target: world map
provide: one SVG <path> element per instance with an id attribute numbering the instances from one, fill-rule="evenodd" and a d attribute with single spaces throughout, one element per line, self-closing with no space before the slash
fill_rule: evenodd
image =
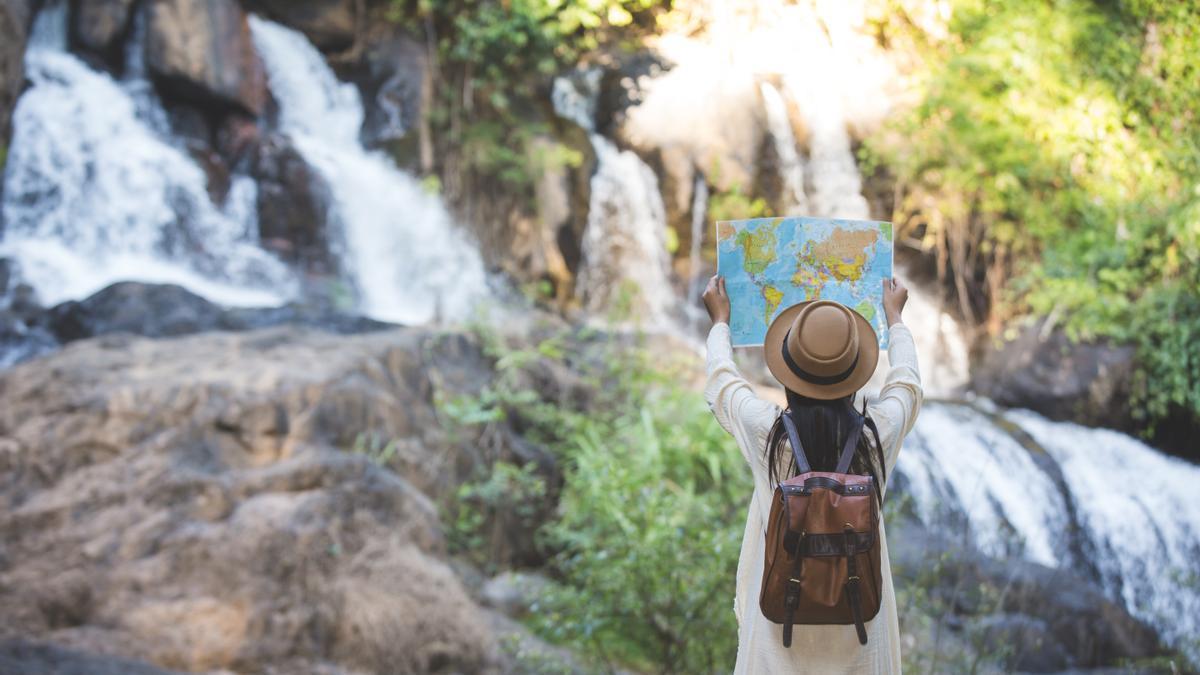
<path id="1" fill-rule="evenodd" d="M 893 226 L 888 222 L 788 217 L 716 222 L 718 273 L 724 277 L 731 304 L 730 326 L 733 346 L 761 346 L 771 322 L 779 312 L 799 302 L 817 299 L 838 301 L 863 315 L 876 330 L 882 349 L 887 347 L 887 332 L 882 306 L 882 280 L 893 276 Z"/>

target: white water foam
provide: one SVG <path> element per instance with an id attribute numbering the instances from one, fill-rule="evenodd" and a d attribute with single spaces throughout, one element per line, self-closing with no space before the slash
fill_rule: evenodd
<path id="1" fill-rule="evenodd" d="M 768 128 L 779 163 L 781 176 L 786 191 L 785 198 L 787 202 L 782 215 L 807 215 L 809 210 L 808 199 L 805 190 L 805 171 L 788 114 L 786 101 L 775 86 L 768 82 L 761 82 L 760 89 L 768 123 Z"/>
<path id="2" fill-rule="evenodd" d="M 385 154 L 366 150 L 359 139 L 364 113 L 359 93 L 352 84 L 339 82 L 318 51 L 300 33 L 254 16 L 250 20 L 254 41 L 266 67 L 270 88 L 280 106 L 280 126 L 304 157 L 330 185 L 336 212 L 347 245 L 342 264 L 354 281 L 363 313 L 379 320 L 409 323 L 466 317 L 475 305 L 488 296 L 487 276 L 475 244 L 456 226 L 440 198 L 424 189 L 416 178 L 398 168 Z"/>
<path id="3" fill-rule="evenodd" d="M 591 177 L 588 221 L 581 245 L 583 256 L 577 283 L 586 307 L 591 311 L 601 313 L 621 302 L 622 295 L 629 294 L 633 309 L 644 325 L 664 327 L 677 303 L 670 279 L 670 260 L 666 246 L 666 214 L 656 175 L 634 152 L 620 149 L 593 129 L 592 114 L 594 92 L 580 92 L 573 83 L 563 78 L 555 80 L 553 99 L 557 114 L 579 124 L 588 130 L 597 161 L 596 173 Z M 584 87 L 594 86 L 595 76 L 584 80 Z"/>
<path id="4" fill-rule="evenodd" d="M 1185 645 L 1192 640 L 1190 657 L 1200 662 L 1200 645 L 1194 642 L 1200 635 L 1200 467 L 1163 454 L 1130 437 L 1113 431 L 1052 422 L 1029 411 L 1011 411 L 1005 415 L 1026 430 L 1058 463 L 1071 486 L 1071 492 L 1081 524 L 1097 553 L 1095 560 L 1102 585 L 1111 597 L 1119 598 L 1134 615 L 1159 628 L 1169 641 Z"/>
<path id="5" fill-rule="evenodd" d="M 5 169 L 3 212 L 5 226 L 0 255 L 14 257 L 21 279 L 34 287 L 45 304 L 84 297 L 119 279 L 181 284 L 216 302 L 232 305 L 275 305 L 289 297 L 296 286 L 285 266 L 254 244 L 251 226 L 216 208 L 206 190 L 207 176 L 185 152 L 167 142 L 139 110 L 148 108 L 154 119 L 165 119 L 153 98 L 135 100 L 127 87 L 65 52 L 65 12 L 60 2 L 40 13 L 25 57 L 26 75 L 33 84 L 19 101 L 13 116 L 14 133 Z"/>
<path id="6" fill-rule="evenodd" d="M 1200 629 L 1200 467 L 1165 455 L 1128 436 L 1116 432 L 1051 421 L 1027 410 L 999 413 L 1028 434 L 1047 455 L 1037 462 L 1025 447 L 983 413 L 965 405 L 930 402 L 924 406 L 912 434 L 906 439 L 897 467 L 921 522 L 953 531 L 964 526 L 967 539 L 984 552 L 1002 557 L 1016 555 L 1052 567 L 1084 568 L 1068 544 L 1078 537 L 1099 577 L 1092 580 L 1133 615 L 1156 627 L 1167 641 L 1200 658 L 1193 641 Z M 1079 530 L 1072 531 L 1067 499 L 1074 511 Z M 1063 488 L 1045 466 L 1059 467 Z"/>
<path id="7" fill-rule="evenodd" d="M 955 511 L 965 518 L 970 539 L 983 552 L 1002 557 L 1015 554 L 1052 567 L 1062 562 L 1056 552 L 1055 534 L 1066 529 L 1065 506 L 1055 484 L 1033 461 L 1025 448 L 981 413 L 965 406 L 941 405 L 931 402 L 923 407 L 914 430 L 906 439 L 897 467 L 908 480 L 908 489 L 923 522 L 935 522 Z"/>

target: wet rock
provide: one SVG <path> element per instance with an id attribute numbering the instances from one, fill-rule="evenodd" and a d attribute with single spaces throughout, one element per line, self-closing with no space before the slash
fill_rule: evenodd
<path id="1" fill-rule="evenodd" d="M 173 672 L 158 668 L 144 662 L 65 648 L 53 644 L 19 639 L 14 639 L 0 643 L 0 672 L 12 675 L 169 675 Z"/>
<path id="2" fill-rule="evenodd" d="M 1072 343 L 1062 330 L 1052 330 L 1045 334 L 1039 326 L 1031 326 L 1022 331 L 1017 338 L 998 346 L 990 346 L 973 368 L 971 389 L 1003 406 L 1031 409 L 1052 419 L 1074 421 L 1084 425 L 1126 429 L 1132 428 L 1131 409 L 1128 403 L 1131 379 L 1135 366 L 1134 346 L 1097 342 Z"/>
<path id="3" fill-rule="evenodd" d="M 328 184 L 323 177 L 312 168 L 286 137 L 273 133 L 256 145 L 250 174 L 258 180 L 257 203 L 260 239 L 264 247 L 274 251 L 282 258 L 297 265 L 310 274 L 329 276 L 336 275 L 338 263 L 334 251 L 340 248 L 333 239 L 329 221 L 332 197 Z"/>
<path id="4" fill-rule="evenodd" d="M 144 284 L 136 282 L 119 282 L 103 289 L 85 300 L 64 302 L 48 311 L 44 323 L 62 343 L 66 343 L 98 335 L 124 333 L 150 337 L 177 336 L 218 328 L 223 309 L 179 286 Z"/>
<path id="5" fill-rule="evenodd" d="M 235 108 L 257 115 L 263 112 L 268 97 L 264 69 L 252 42 L 246 14 L 234 0 L 153 0 L 149 5 L 149 19 L 146 48 L 147 65 L 158 86 L 171 95 L 216 109 Z"/>
<path id="6" fill-rule="evenodd" d="M 0 43 L 0 149 L 6 149 L 11 132 L 10 126 L 11 113 L 24 86 L 23 57 L 29 30 L 35 9 L 35 3 L 30 0 L 0 0 L 0 33 L 4 38 Z M 0 222 L 0 233 L 2 233 L 2 222 Z"/>
<path id="7" fill-rule="evenodd" d="M 121 333 L 147 337 L 170 337 L 217 330 L 242 331 L 281 325 L 306 325 L 341 334 L 366 332 L 391 327 L 386 324 L 362 317 L 339 313 L 327 306 L 295 304 L 272 308 L 225 308 L 210 302 L 180 286 L 134 282 L 118 282 L 81 301 L 67 301 L 30 318 L 30 322 L 45 327 L 59 342 L 66 343 L 97 336 Z"/>
<path id="8" fill-rule="evenodd" d="M 1095 583 L 1072 569 L 1055 569 L 1024 560 L 992 558 L 958 544 L 950 535 L 932 531 L 908 518 L 889 521 L 890 554 L 897 586 L 916 587 L 948 608 L 961 630 L 969 630 L 986 644 L 1018 646 L 1007 655 L 1007 669 L 1043 672 L 1073 668 L 1091 668 L 1111 665 L 1129 659 L 1147 659 L 1162 653 L 1162 647 L 1154 630 L 1108 599 Z"/>
<path id="9" fill-rule="evenodd" d="M 371 40 L 365 50 L 361 65 L 353 76 L 362 93 L 365 111 L 362 138 L 367 147 L 377 147 L 394 144 L 406 138 L 415 143 L 419 123 L 427 102 L 425 79 L 428 65 L 424 45 L 403 32 L 393 32 Z"/>
<path id="10" fill-rule="evenodd" d="M 1071 660 L 1065 648 L 1053 634 L 1045 621 L 1022 614 L 1003 614 L 983 617 L 972 626 L 979 634 L 979 638 L 985 652 L 998 653 L 1007 653 L 1006 662 L 1009 667 L 1016 670 L 1041 673 L 1054 672 L 1068 667 Z"/>
<path id="11" fill-rule="evenodd" d="M 272 20 L 289 26 L 305 34 L 313 44 L 323 51 L 336 51 L 346 49 L 354 43 L 358 24 L 358 8 L 361 4 L 351 0 L 246 0 L 245 4 L 251 11 L 263 14 Z"/>
<path id="12" fill-rule="evenodd" d="M 69 38 L 73 47 L 101 57 L 109 63 L 119 63 L 122 49 L 122 43 L 131 23 L 132 12 L 137 0 L 72 0 L 70 5 L 69 26 Z"/>

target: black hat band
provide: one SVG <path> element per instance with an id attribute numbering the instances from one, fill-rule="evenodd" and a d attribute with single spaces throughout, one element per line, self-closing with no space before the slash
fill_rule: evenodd
<path id="1" fill-rule="evenodd" d="M 797 364 L 792 358 L 787 348 L 791 332 L 790 328 L 783 339 L 781 349 L 783 358 L 792 373 L 809 383 L 819 385 L 830 385 L 839 383 L 847 379 L 854 371 L 858 363 L 859 353 L 855 353 L 855 358 L 847 369 L 840 373 L 829 376 L 821 376 L 809 372 Z"/>

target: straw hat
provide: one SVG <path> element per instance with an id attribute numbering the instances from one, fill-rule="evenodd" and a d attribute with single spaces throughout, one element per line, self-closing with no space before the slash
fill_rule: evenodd
<path id="1" fill-rule="evenodd" d="M 856 392 L 871 378 L 878 360 L 878 339 L 870 323 L 859 313 L 837 302 L 826 300 L 812 300 L 788 307 L 776 317 L 768 329 L 764 342 L 764 352 L 767 366 L 776 379 L 789 390 L 807 397 L 827 400 L 840 398 Z"/>

